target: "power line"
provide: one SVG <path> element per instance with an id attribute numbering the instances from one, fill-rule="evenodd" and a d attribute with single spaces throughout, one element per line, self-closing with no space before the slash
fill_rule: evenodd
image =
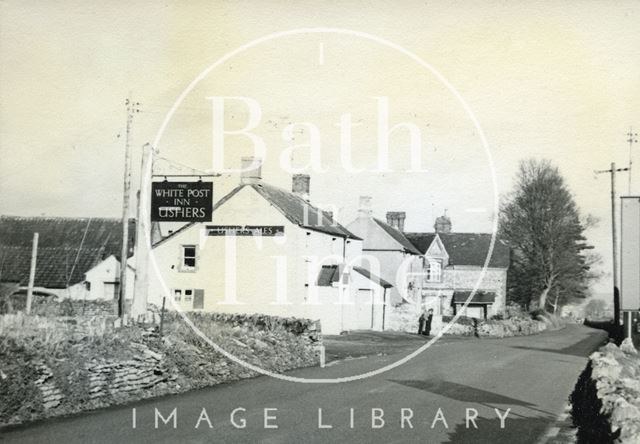
<path id="1" fill-rule="evenodd" d="M 638 143 L 638 133 L 634 133 L 632 127 L 630 127 L 629 131 L 626 135 L 628 136 L 627 142 L 629 143 L 629 164 L 628 171 L 629 169 L 628 182 L 628 193 L 631 194 L 631 178 L 632 156 L 632 148 L 634 143 Z"/>

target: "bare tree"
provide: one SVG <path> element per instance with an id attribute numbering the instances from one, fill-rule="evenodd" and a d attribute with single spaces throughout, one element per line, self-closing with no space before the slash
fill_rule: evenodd
<path id="1" fill-rule="evenodd" d="M 511 300 L 527 307 L 546 310 L 549 304 L 556 312 L 559 307 L 574 299 L 585 297 L 591 259 L 587 259 L 583 250 L 592 248 L 585 243 L 584 230 L 586 225 L 581 222 L 579 212 L 572 195 L 558 169 L 546 160 L 531 159 L 521 162 L 514 191 L 504 200 L 500 212 L 500 236 L 509 243 L 512 249 L 512 263 L 509 273 L 509 296 Z M 589 218 L 586 224 L 593 223 Z"/>

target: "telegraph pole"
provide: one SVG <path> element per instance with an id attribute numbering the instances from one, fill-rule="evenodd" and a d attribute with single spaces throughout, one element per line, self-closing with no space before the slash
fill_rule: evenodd
<path id="1" fill-rule="evenodd" d="M 147 180 L 147 172 L 152 172 L 153 166 L 153 147 L 147 143 L 142 148 L 141 174 L 140 177 L 140 188 L 138 192 L 138 203 L 136 223 L 135 251 L 136 265 L 134 291 L 133 299 L 131 309 L 131 314 L 134 320 L 145 314 L 147 310 L 148 276 L 148 262 L 151 239 L 150 218 L 150 200 L 148 199 L 149 189 L 145 185 L 151 182 Z M 143 193 L 146 193 L 146 200 Z"/>
<path id="2" fill-rule="evenodd" d="M 127 268 L 128 248 L 129 226 L 129 208 L 131 181 L 131 163 L 130 142 L 131 128 L 134 114 L 140 112 L 139 108 L 140 102 L 133 102 L 129 97 L 125 101 L 127 114 L 125 142 L 125 158 L 123 194 L 122 229 L 122 242 L 120 266 L 120 281 L 118 299 L 118 315 L 124 325 L 125 319 L 126 278 Z"/>
<path id="3" fill-rule="evenodd" d="M 616 196 L 615 185 L 615 172 L 629 171 L 629 168 L 616 168 L 615 162 L 612 162 L 610 170 L 598 170 L 594 172 L 597 174 L 609 173 L 611 180 L 611 206 L 612 228 L 613 278 L 614 314 L 614 321 L 616 326 L 619 326 L 620 317 L 620 311 L 619 306 L 620 302 L 619 297 L 618 274 L 618 264 L 617 241 L 616 204 L 615 203 Z"/>

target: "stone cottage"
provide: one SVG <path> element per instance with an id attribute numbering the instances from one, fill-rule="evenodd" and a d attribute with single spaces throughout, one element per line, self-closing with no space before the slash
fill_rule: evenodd
<path id="1" fill-rule="evenodd" d="M 421 306 L 433 309 L 435 314 L 452 315 L 464 310 L 463 315 L 478 318 L 487 318 L 504 312 L 506 304 L 507 274 L 510 262 L 510 249 L 504 242 L 496 238 L 491 256 L 486 264 L 492 237 L 491 233 L 456 233 L 451 231 L 452 223 L 446 214 L 436 219 L 433 233 L 405 233 L 406 238 L 419 250 L 423 258 L 423 278 L 421 284 Z M 465 310 L 462 308 L 477 284 L 478 288 Z"/>

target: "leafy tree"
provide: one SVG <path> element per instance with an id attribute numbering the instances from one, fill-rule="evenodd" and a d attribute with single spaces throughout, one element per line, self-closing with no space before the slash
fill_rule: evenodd
<path id="1" fill-rule="evenodd" d="M 512 263 L 509 270 L 508 291 L 511 300 L 531 309 L 536 308 L 546 310 L 551 306 L 555 312 L 561 306 L 577 298 L 584 298 L 590 273 L 590 266 L 599 259 L 595 256 L 587 257 L 584 250 L 592 248 L 585 243 L 584 230 L 591 220 L 581 221 L 579 212 L 572 195 L 558 169 L 546 160 L 529 159 L 521 162 L 514 191 L 503 202 L 500 211 L 499 236 L 512 247 Z"/>

